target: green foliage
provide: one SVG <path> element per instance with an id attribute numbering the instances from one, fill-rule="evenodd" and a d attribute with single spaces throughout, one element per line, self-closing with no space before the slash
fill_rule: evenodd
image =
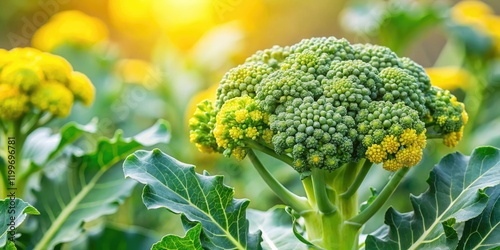
<path id="1" fill-rule="evenodd" d="M 9 239 L 10 237 L 8 236 L 10 229 L 10 225 L 12 221 L 15 223 L 14 227 L 17 228 L 23 223 L 26 218 L 28 214 L 33 215 L 40 215 L 39 211 L 28 203 L 22 200 L 17 198 L 13 201 L 15 206 L 11 206 L 11 201 L 10 197 L 0 201 L 0 248 L 6 247 L 6 249 L 16 249 L 14 245 Z M 10 218 L 14 216 L 14 221 Z"/>
<path id="2" fill-rule="evenodd" d="M 249 231 L 249 225 L 245 214 L 249 201 L 233 199 L 234 190 L 224 185 L 222 176 L 209 176 L 206 172 L 202 175 L 195 173 L 194 166 L 182 163 L 156 149 L 152 151 L 138 151 L 128 157 L 123 166 L 125 176 L 132 178 L 146 185 L 143 192 L 143 202 L 149 208 L 154 209 L 164 207 L 175 213 L 183 213 L 186 218 L 183 223 L 189 225 L 193 222 L 199 222 L 203 225 L 201 243 L 204 248 L 217 249 L 258 249 L 261 240 L 259 234 L 253 235 Z M 172 248 L 181 241 L 179 237 L 168 237 L 163 239 L 161 244 Z M 197 230 L 195 225 L 193 231 L 187 231 L 188 239 L 192 238 L 192 234 Z M 186 244 L 187 240 L 183 240 L 181 244 Z"/>
<path id="3" fill-rule="evenodd" d="M 366 239 L 366 249 L 431 249 L 444 247 L 454 249 L 458 243 L 473 237 L 469 244 L 477 244 L 477 238 L 472 240 L 476 235 L 473 228 L 465 229 L 461 239 L 458 229 L 463 224 L 477 228 L 482 218 L 486 220 L 483 229 L 487 234 L 496 228 L 487 222 L 496 218 L 491 213 L 499 196 L 494 191 L 485 193 L 484 189 L 500 184 L 500 179 L 497 178 L 500 173 L 500 150 L 490 147 L 483 147 L 475 149 L 470 157 L 457 153 L 446 156 L 432 171 L 428 180 L 429 190 L 417 197 L 412 196 L 411 200 L 414 211 L 406 213 L 400 213 L 391 208 L 387 212 L 385 217 L 387 225 L 382 228 Z M 495 202 L 488 203 L 489 198 L 487 194 L 490 194 Z"/>
<path id="4" fill-rule="evenodd" d="M 202 232 L 202 227 L 201 223 L 196 223 L 196 225 L 187 231 L 185 236 L 183 238 L 175 235 L 168 235 L 162 238 L 161 242 L 158 242 L 152 246 L 152 250 L 173 250 L 177 249 L 196 250 L 203 250 L 202 245 L 200 241 L 200 235 Z"/>
<path id="5" fill-rule="evenodd" d="M 35 206 L 39 208 L 43 215 L 38 220 L 39 228 L 31 238 L 31 246 L 35 249 L 51 249 L 61 243 L 74 240 L 83 232 L 82 223 L 91 221 L 105 215 L 115 213 L 118 207 L 129 194 L 134 186 L 135 182 L 123 179 L 121 169 L 117 164 L 132 152 L 141 148 L 167 142 L 169 138 L 169 131 L 167 122 L 162 121 L 132 138 L 123 138 L 119 130 L 112 139 L 103 138 L 99 141 L 95 151 L 78 156 L 73 156 L 71 166 L 62 170 L 65 178 L 53 178 L 43 175 L 39 184 L 44 188 L 35 192 L 36 201 Z M 54 140 L 55 145 L 61 144 Z M 58 147 L 53 147 L 56 152 Z"/>
<path id="6" fill-rule="evenodd" d="M 500 205 L 499 201 L 500 197 L 500 186 L 496 186 L 488 189 L 486 193 L 489 197 L 488 204 L 481 214 L 475 218 L 466 222 L 464 226 L 464 230 L 460 239 L 457 249 L 485 249 L 498 248 L 500 245 L 500 227 L 499 229 L 500 221 Z"/>
<path id="7" fill-rule="evenodd" d="M 288 249 L 303 250 L 307 249 L 306 245 L 299 241 L 295 235 L 292 229 L 294 226 L 290 214 L 288 214 L 284 206 L 276 206 L 266 211 L 261 211 L 250 209 L 247 210 L 247 217 L 249 221 L 251 231 L 260 231 L 262 235 L 262 242 L 261 244 L 263 249 Z"/>

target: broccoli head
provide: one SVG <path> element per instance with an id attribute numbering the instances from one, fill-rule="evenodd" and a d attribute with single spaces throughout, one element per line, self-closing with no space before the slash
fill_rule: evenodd
<path id="1" fill-rule="evenodd" d="M 421 160 L 428 133 L 443 139 L 444 144 L 451 147 L 456 145 L 461 138 L 468 117 L 463 104 L 447 91 L 431 86 L 429 78 L 422 67 L 408 58 L 400 58 L 387 47 L 368 44 L 349 44 L 348 40 L 331 37 L 305 39 L 295 45 L 284 47 L 276 46 L 256 53 L 247 59 L 245 63 L 229 71 L 220 82 L 215 103 L 203 101 L 190 121 L 191 139 L 203 152 L 217 152 L 240 159 L 244 158 L 248 148 L 255 148 L 291 158 L 289 163 L 299 172 L 303 173 L 315 168 L 334 170 L 345 164 L 365 159 L 374 163 L 382 163 L 386 170 L 395 171 L 401 168 L 414 166 Z"/>

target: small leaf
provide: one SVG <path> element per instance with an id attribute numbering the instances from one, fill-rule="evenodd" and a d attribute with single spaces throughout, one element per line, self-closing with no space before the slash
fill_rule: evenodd
<path id="1" fill-rule="evenodd" d="M 495 248 L 496 249 L 500 247 L 500 186 L 496 186 L 487 190 L 486 193 L 490 198 L 488 204 L 482 213 L 477 217 L 465 223 L 464 230 L 457 249 L 474 249 L 483 250 Z"/>
<path id="2" fill-rule="evenodd" d="M 385 218 L 386 225 L 373 234 L 368 236 L 366 242 L 366 249 L 428 249 L 445 248 L 455 249 L 458 243 L 458 237 L 455 227 L 481 214 L 488 202 L 488 197 L 482 189 L 500 184 L 500 150 L 490 147 L 481 147 L 474 150 L 470 157 L 457 153 L 451 154 L 443 158 L 439 164 L 434 167 L 427 181 L 430 187 L 426 192 L 417 197 L 411 196 L 411 201 L 414 211 L 407 213 L 400 213 L 391 208 L 387 212 Z"/>
<path id="3" fill-rule="evenodd" d="M 363 202 L 360 207 L 360 211 L 362 211 L 368 207 L 370 205 L 371 205 L 378 195 L 378 193 L 376 189 L 371 187 L 370 189 L 371 195 L 367 200 L 368 201 Z"/>
<path id="4" fill-rule="evenodd" d="M 86 164 L 92 167 L 105 166 L 110 162 L 116 161 L 116 157 L 130 154 L 142 146 L 150 146 L 162 143 L 167 143 L 170 139 L 170 130 L 168 122 L 160 120 L 151 127 L 137 135 L 131 138 L 122 138 L 122 131 L 118 131 L 112 139 L 104 139 L 98 142 L 98 144 L 96 152 L 83 156 L 83 164 Z"/>
<path id="5" fill-rule="evenodd" d="M 29 159 L 38 166 L 43 166 L 61 152 L 63 148 L 76 140 L 86 133 L 95 133 L 97 129 L 97 120 L 93 119 L 89 124 L 85 125 L 78 124 L 74 122 L 67 123 L 61 130 L 60 133 L 52 134 L 52 130 L 48 128 L 40 128 L 36 130 L 28 136 L 24 149 L 24 157 Z"/>
<path id="6" fill-rule="evenodd" d="M 175 250 L 179 249 L 192 250 L 203 250 L 200 240 L 200 234 L 202 230 L 202 226 L 201 223 L 197 222 L 196 225 L 187 231 L 185 236 L 181 237 L 174 235 L 167 235 L 163 237 L 161 241 L 154 244 L 151 249 L 154 250 Z"/>
<path id="7" fill-rule="evenodd" d="M 233 199 L 234 189 L 224 185 L 222 176 L 210 176 L 197 174 L 194 170 L 194 166 L 182 163 L 156 149 L 152 151 L 138 151 L 128 157 L 123 166 L 125 176 L 132 178 L 146 185 L 143 191 L 143 202 L 149 209 L 166 208 L 175 213 L 182 213 L 191 221 L 200 222 L 203 228 L 203 232 L 209 241 L 202 242 L 204 248 L 217 249 L 260 249 L 260 237 L 255 237 L 249 233 L 249 226 L 246 217 L 246 210 L 249 200 Z"/>
<path id="8" fill-rule="evenodd" d="M 294 234 L 292 227 L 293 227 L 292 218 L 285 210 L 285 206 L 276 206 L 267 211 L 259 211 L 251 209 L 247 210 L 247 215 L 250 225 L 250 230 L 253 232 L 261 230 L 263 242 L 261 244 L 264 249 L 288 249 L 293 250 L 308 249 L 306 245 L 299 241 Z"/>
<path id="9" fill-rule="evenodd" d="M 11 200 L 9 197 L 5 199 L 0 201 L 0 247 L 5 247 L 8 241 L 12 236 L 8 234 L 11 230 L 11 226 L 18 228 L 23 222 L 28 214 L 34 215 L 38 215 L 40 214 L 37 209 L 30 205 L 29 203 L 25 202 L 21 199 L 16 198 Z M 6 249 L 9 249 L 9 245 L 7 245 Z"/>
<path id="10" fill-rule="evenodd" d="M 98 218 L 101 216 L 114 213 L 125 198 L 129 196 L 136 182 L 124 179 L 118 163 L 122 161 L 133 151 L 146 146 L 154 146 L 148 143 L 165 142 L 169 140 L 167 127 L 167 123 L 161 122 L 156 124 L 144 133 L 132 138 L 122 138 L 120 131 L 112 139 L 104 138 L 99 141 L 95 152 L 73 158 L 73 166 L 66 168 L 63 179 L 51 179 L 44 175 L 41 180 L 42 190 L 34 192 L 37 200 L 36 205 L 44 216 L 40 217 L 39 224 L 39 230 L 33 235 L 30 247 L 37 249 L 52 249 L 60 243 L 72 241 L 79 237 L 83 231 L 82 224 Z M 138 136 L 146 144 L 142 144 L 137 141 Z M 160 138 L 150 138 L 156 136 Z"/>

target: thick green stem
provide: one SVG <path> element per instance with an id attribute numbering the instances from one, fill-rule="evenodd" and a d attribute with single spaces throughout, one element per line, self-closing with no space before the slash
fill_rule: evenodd
<path id="1" fill-rule="evenodd" d="M 405 167 L 396 172 L 377 197 L 370 206 L 369 206 L 359 214 L 354 217 L 345 223 L 351 224 L 353 227 L 357 227 L 359 228 L 371 218 L 385 203 L 393 193 L 403 178 L 409 170 L 409 168 Z"/>
<path id="2" fill-rule="evenodd" d="M 245 141 L 247 146 L 254 149 L 258 150 L 264 153 L 282 161 L 286 163 L 291 166 L 293 166 L 293 159 L 285 155 L 281 155 L 276 153 L 275 151 L 270 148 L 252 140 L 248 140 L 246 141 Z"/>
<path id="3" fill-rule="evenodd" d="M 312 208 L 312 209 L 317 210 L 316 198 L 314 192 L 312 181 L 312 179 L 310 176 L 303 179 L 302 180 L 303 186 L 309 203 Z"/>
<path id="4" fill-rule="evenodd" d="M 363 165 L 357 174 L 355 178 L 353 183 L 350 186 L 347 191 L 346 191 L 340 195 L 343 198 L 348 198 L 352 196 L 356 193 L 366 176 L 370 169 L 373 164 L 372 162 L 365 160 L 364 159 Z"/>
<path id="5" fill-rule="evenodd" d="M 248 149 L 248 156 L 257 171 L 266 183 L 273 191 L 277 196 L 281 198 L 284 203 L 299 213 L 312 209 L 309 205 L 307 200 L 303 197 L 298 196 L 286 188 L 277 180 L 274 177 L 262 164 L 255 154 L 252 149 Z"/>
<path id="6" fill-rule="evenodd" d="M 327 192 L 327 188 L 325 180 L 325 171 L 317 168 L 312 168 L 312 182 L 313 186 L 314 194 L 316 198 L 317 206 L 319 211 L 324 214 L 329 214 L 337 212 L 337 207 L 332 203 L 329 197 Z"/>

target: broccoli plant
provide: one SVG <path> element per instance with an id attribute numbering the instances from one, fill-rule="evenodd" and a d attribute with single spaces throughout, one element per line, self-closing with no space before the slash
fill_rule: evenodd
<path id="1" fill-rule="evenodd" d="M 271 48 L 256 53 L 247 59 L 245 63 L 230 70 L 222 79 L 214 102 L 207 100 L 200 103 L 190 122 L 190 139 L 202 152 L 218 153 L 241 160 L 248 157 L 265 182 L 290 210 L 294 218 L 293 229 L 295 235 L 312 248 L 327 249 L 358 249 L 360 231 L 365 223 L 382 207 L 411 168 L 420 162 L 428 139 L 441 139 L 446 146 L 453 147 L 460 141 L 468 118 L 464 105 L 448 91 L 432 86 L 423 68 L 409 58 L 400 58 L 388 48 L 369 44 L 350 44 L 347 40 L 331 37 L 306 39 L 292 46 Z M 184 238 L 166 236 L 154 249 L 168 249 L 176 244 L 196 245 L 195 249 L 255 249 L 255 235 L 250 234 L 243 211 L 248 204 L 239 200 L 226 200 L 232 197 L 218 179 L 196 174 L 192 168 L 156 151 L 150 153 L 141 151 L 128 158 L 124 165 L 125 175 L 149 185 L 144 192 L 144 203 L 151 208 L 166 207 L 177 213 L 183 213 L 184 228 L 189 229 Z M 498 172 L 498 151 L 484 147 L 474 152 L 474 161 L 457 154 L 448 158 L 456 160 L 457 174 L 450 168 L 436 168 L 428 183 L 457 187 L 452 190 L 433 187 L 424 195 L 413 200 L 416 210 L 422 212 L 418 202 L 427 202 L 430 210 L 436 210 L 435 214 L 399 214 L 393 210 L 388 212 L 385 222 L 390 225 L 367 239 L 366 248 L 392 248 L 407 249 L 416 242 L 419 247 L 435 247 L 450 243 L 449 236 L 458 239 L 453 223 L 463 222 L 478 215 L 487 204 L 484 188 L 497 185 L 497 181 L 478 181 L 486 175 Z M 302 181 L 306 197 L 302 197 L 292 192 L 276 179 L 257 157 L 257 150 L 284 162 L 297 171 Z M 386 170 L 394 173 L 384 188 L 361 209 L 358 200 L 358 190 L 373 164 L 378 164 Z M 452 217 L 462 209 L 477 206 L 478 210 L 465 216 Z M 432 200 L 446 191 L 450 191 L 449 200 L 433 204 Z M 490 159 L 481 169 L 473 169 L 481 157 Z M 398 238 L 403 230 L 414 230 L 413 235 Z M 301 223 L 306 230 L 303 236 L 295 227 Z M 440 231 L 435 228 L 441 223 L 446 228 Z M 468 196 L 457 191 L 468 190 Z M 197 222 L 207 229 L 201 230 Z M 219 238 L 226 234 L 225 242 Z M 222 205 L 210 205 L 211 201 Z M 260 239 L 270 238 L 267 234 Z"/>

